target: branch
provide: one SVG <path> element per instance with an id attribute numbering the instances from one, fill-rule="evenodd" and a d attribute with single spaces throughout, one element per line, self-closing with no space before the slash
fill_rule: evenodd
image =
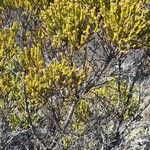
<path id="1" fill-rule="evenodd" d="M 71 107 L 70 111 L 68 115 L 65 123 L 63 128 L 63 132 L 65 132 L 66 129 L 70 122 L 74 112 L 76 104 L 77 104 L 77 101 L 74 101 Z"/>
<path id="2" fill-rule="evenodd" d="M 25 85 L 23 85 L 23 89 L 25 98 L 24 100 L 25 104 L 25 108 L 28 116 L 28 121 L 32 130 L 32 131 L 35 136 L 43 146 L 45 150 L 45 146 L 46 148 L 45 144 L 39 137 L 36 133 L 36 131 L 34 125 L 33 126 L 31 115 L 29 109 L 29 105 L 27 95 L 26 89 Z"/>

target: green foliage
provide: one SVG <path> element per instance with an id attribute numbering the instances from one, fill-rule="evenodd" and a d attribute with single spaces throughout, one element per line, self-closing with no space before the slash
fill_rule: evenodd
<path id="1" fill-rule="evenodd" d="M 116 107 L 118 111 L 121 115 L 123 112 L 123 117 L 126 121 L 126 119 L 130 119 L 130 117 L 132 117 L 138 108 L 139 101 L 138 98 L 138 92 L 136 88 L 134 87 L 133 91 L 132 89 L 132 94 L 130 90 L 131 86 L 130 84 L 124 81 L 121 81 L 119 86 L 118 84 L 118 79 L 113 79 L 109 81 L 108 84 L 103 87 L 100 88 L 95 90 L 96 95 L 100 97 L 100 98 L 106 106 L 107 107 L 110 109 L 107 109 L 113 112 Z M 130 98 L 131 96 L 131 100 Z"/>
<path id="2" fill-rule="evenodd" d="M 64 147 L 65 150 L 67 150 L 68 149 L 70 145 L 72 140 L 70 136 L 68 136 L 64 135 L 62 138 L 62 143 Z"/>
<path id="3" fill-rule="evenodd" d="M 90 34 L 98 30 L 99 24 L 98 19 L 99 17 L 96 6 L 93 6 L 93 3 L 99 3 L 96 1 L 85 1 L 77 0 L 73 1 L 61 0 L 55 0 L 55 4 L 50 5 L 48 9 L 42 12 L 42 17 L 44 21 L 46 30 L 48 35 L 49 35 L 51 40 L 54 47 L 60 47 L 63 41 L 64 42 L 69 42 L 69 44 L 73 49 L 77 49 L 86 43 L 88 39 Z"/>
<path id="4" fill-rule="evenodd" d="M 143 48 L 147 49 L 150 47 L 149 43 L 150 39 L 150 34 L 149 9 L 146 9 L 145 6 L 149 2 L 146 0 L 100 0 L 101 14 L 103 18 L 103 28 L 107 36 L 112 41 L 118 46 L 119 50 L 123 51 L 128 50 L 135 48 Z"/>
<path id="5" fill-rule="evenodd" d="M 32 121 L 36 123 L 40 116 L 38 113 L 39 109 L 53 107 L 57 110 L 56 113 L 59 119 L 58 124 L 62 128 L 67 117 L 70 108 L 73 103 L 76 102 L 75 109 L 72 116 L 73 119 L 69 128 L 74 129 L 76 133 L 82 134 L 90 116 L 90 110 L 93 105 L 90 100 L 90 96 L 83 100 L 84 94 L 79 92 L 86 81 L 91 80 L 90 78 L 97 67 L 92 67 L 86 56 L 86 50 L 82 47 L 88 44 L 90 39 L 94 33 L 98 33 L 102 31 L 105 33 L 105 37 L 116 45 L 119 51 L 129 51 L 130 49 L 139 48 L 147 49 L 150 47 L 149 42 L 150 35 L 149 32 L 149 10 L 144 7 L 146 0 L 69 0 L 71 1 L 63 0 L 2 0 L 0 4 L 1 10 L 0 31 L 0 111 L 10 123 L 14 130 L 18 125 L 26 129 L 29 124 L 29 118 L 27 110 L 26 102 L 28 103 Z M 117 79 L 113 79 L 104 87 L 97 87 L 93 84 L 92 90 L 88 91 L 87 95 L 91 94 L 94 99 L 100 98 L 99 103 L 103 102 L 108 104 L 110 113 L 117 107 L 119 114 L 123 113 L 123 119 L 128 121 L 135 112 L 138 107 L 137 94 L 137 90 L 133 89 L 133 95 L 130 92 L 130 85 L 123 81 L 120 84 L 120 98 L 118 95 L 118 88 Z M 7 18 L 2 18 L 7 16 L 7 10 L 15 11 L 22 10 L 20 17 L 22 17 L 29 26 L 25 28 L 23 23 L 18 18 L 13 20 L 7 27 Z M 71 137 L 65 136 L 61 138 L 66 150 L 71 141 Z M 47 49 L 46 45 L 51 45 L 50 54 L 53 58 L 47 61 L 45 56 L 45 52 Z M 78 55 L 84 56 L 84 60 L 78 64 L 79 60 L 75 60 Z M 132 101 L 127 101 L 130 94 L 132 95 Z M 61 97 L 60 100 L 56 97 Z M 54 96 L 57 98 L 54 100 Z"/>
<path id="6" fill-rule="evenodd" d="M 2 2 L 5 8 L 6 7 L 10 7 L 14 9 L 21 8 L 23 8 L 31 10 L 35 7 L 37 7 L 39 5 L 44 7 L 45 6 L 49 5 L 50 2 L 53 2 L 53 0 L 21 0 L 23 1 L 17 0 L 3 0 L 3 2 Z"/>
<path id="7" fill-rule="evenodd" d="M 77 132 L 78 134 L 82 134 L 84 132 L 86 123 L 88 121 L 89 117 L 90 110 L 89 103 L 88 101 L 82 100 L 77 104 L 77 106 L 75 112 L 75 118 L 73 123 L 72 126 Z"/>

